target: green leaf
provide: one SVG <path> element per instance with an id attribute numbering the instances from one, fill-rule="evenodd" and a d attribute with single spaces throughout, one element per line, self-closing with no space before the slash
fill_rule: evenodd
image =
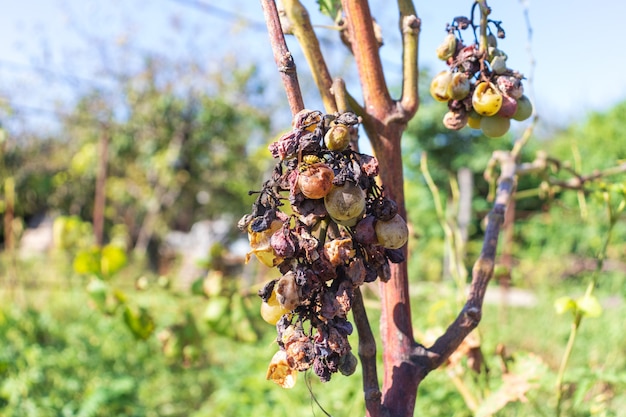
<path id="1" fill-rule="evenodd" d="M 90 249 L 84 249 L 79 251 L 76 256 L 73 263 L 73 268 L 76 273 L 84 275 L 99 275 L 101 271 L 100 262 L 100 251 L 96 248 L 92 248 Z"/>
<path id="2" fill-rule="evenodd" d="M 601 316 L 602 312 L 602 308 L 597 298 L 593 295 L 585 295 L 584 297 L 577 299 L 576 303 L 579 309 L 584 315 L 588 317 L 593 318 Z"/>
<path id="3" fill-rule="evenodd" d="M 205 295 L 203 286 L 205 278 L 199 278 L 194 281 L 193 282 L 190 289 L 191 289 L 191 294 L 201 296 L 205 296 Z"/>
<path id="4" fill-rule="evenodd" d="M 85 143 L 82 147 L 72 158 L 70 162 L 69 168 L 72 173 L 78 176 L 94 175 L 97 158 L 97 147 L 96 143 Z"/>
<path id="5" fill-rule="evenodd" d="M 100 386 L 88 395 L 81 405 L 76 417 L 88 417 L 97 416 L 99 411 L 109 404 L 123 397 L 132 393 L 136 388 L 136 383 L 131 377 L 126 377 L 109 381 L 108 380 L 106 385 Z"/>
<path id="6" fill-rule="evenodd" d="M 87 292 L 90 299 L 94 304 L 97 309 L 101 311 L 106 311 L 107 299 L 109 291 L 109 287 L 106 283 L 99 279 L 92 279 L 87 286 Z"/>
<path id="7" fill-rule="evenodd" d="M 567 296 L 563 296 L 554 301 L 554 307 L 557 314 L 561 315 L 566 313 L 568 311 L 575 311 L 577 307 L 576 303 L 571 297 Z"/>
<path id="8" fill-rule="evenodd" d="M 207 273 L 206 277 L 204 277 L 202 285 L 203 285 L 203 292 L 206 296 L 211 297 L 220 295 L 223 289 L 223 273 L 213 270 L 212 270 Z"/>
<path id="9" fill-rule="evenodd" d="M 108 277 L 112 276 L 123 268 L 127 263 L 127 257 L 124 249 L 114 245 L 107 245 L 102 248 L 100 261 L 102 274 Z"/>
<path id="10" fill-rule="evenodd" d="M 594 378 L 587 377 L 585 378 L 581 378 L 576 380 L 575 391 L 573 397 L 573 403 L 575 407 L 579 407 L 586 402 L 589 401 L 588 394 L 589 392 L 598 381 Z"/>
<path id="11" fill-rule="evenodd" d="M 185 321 L 182 328 L 183 336 L 186 344 L 200 345 L 202 342 L 202 337 L 198 329 L 195 318 L 191 312 L 187 311 L 185 314 Z"/>
<path id="12" fill-rule="evenodd" d="M 123 317 L 126 324 L 136 338 L 143 340 L 148 339 L 155 329 L 155 324 L 153 318 L 145 308 L 141 307 L 134 309 L 127 305 L 124 311 Z"/>
<path id="13" fill-rule="evenodd" d="M 210 298 L 207 302 L 203 317 L 206 323 L 210 328 L 215 333 L 231 337 L 235 336 L 235 331 L 230 310 L 231 308 L 231 301 L 230 297 L 218 296 Z"/>
<path id="14" fill-rule="evenodd" d="M 77 249 L 89 247 L 93 242 L 93 228 L 91 223 L 83 221 L 77 216 L 60 216 L 53 222 L 53 240 L 57 248 L 70 251 Z"/>
<path id="15" fill-rule="evenodd" d="M 341 9 L 341 2 L 338 0 L 317 0 L 320 12 L 328 16 L 332 19 L 336 19 Z"/>
<path id="16" fill-rule="evenodd" d="M 123 268 L 127 263 L 127 257 L 124 249 L 114 245 L 107 245 L 100 249 L 96 247 L 80 250 L 75 257 L 73 265 L 75 272 L 84 275 L 101 275 L 105 277 L 110 277 Z"/>
<path id="17" fill-rule="evenodd" d="M 230 300 L 228 297 L 218 296 L 210 299 L 207 303 L 206 308 L 204 314 L 204 318 L 208 324 L 216 324 L 225 319 L 229 312 Z"/>
<path id="18" fill-rule="evenodd" d="M 112 294 L 115 299 L 118 303 L 123 304 L 127 303 L 128 299 L 128 298 L 125 293 L 121 290 L 117 289 L 113 289 Z"/>
<path id="19" fill-rule="evenodd" d="M 242 296 L 238 294 L 233 294 L 230 308 L 231 314 L 231 319 L 236 336 L 239 339 L 246 342 L 255 342 L 258 337 L 247 314 L 247 311 L 244 305 L 244 300 Z"/>
<path id="20" fill-rule="evenodd" d="M 125 303 L 125 300 L 118 295 L 122 292 L 112 288 L 108 283 L 98 278 L 93 278 L 88 284 L 86 288 L 89 299 L 94 307 L 99 311 L 105 314 L 110 315 L 114 314 L 117 309 L 120 305 Z"/>

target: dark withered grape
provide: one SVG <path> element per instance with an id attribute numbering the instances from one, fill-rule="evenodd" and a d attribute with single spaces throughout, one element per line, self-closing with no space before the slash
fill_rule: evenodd
<path id="1" fill-rule="evenodd" d="M 291 387 L 292 373 L 312 368 L 321 381 L 328 381 L 338 370 L 347 375 L 354 373 L 356 360 L 348 339 L 353 330 L 352 324 L 347 320 L 357 287 L 380 278 L 384 282 L 390 278 L 390 264 L 404 261 L 403 241 L 393 240 L 392 249 L 384 248 L 388 237 L 376 236 L 376 224 L 398 218 L 397 205 L 376 182 L 379 169 L 377 158 L 352 150 L 349 143 L 355 143 L 360 119 L 353 113 L 325 115 L 318 111 L 303 110 L 294 117 L 291 129 L 268 147 L 277 161 L 270 179 L 264 182 L 250 213 L 240 219 L 239 228 L 248 233 L 252 250 L 248 255 L 255 255 L 266 265 L 276 267 L 283 277 L 269 282 L 258 292 L 263 301 L 263 317 L 276 326 L 278 343 L 281 353 L 271 361 L 268 378 L 284 387 Z M 332 139 L 343 143 L 328 142 L 330 129 L 336 130 Z"/>

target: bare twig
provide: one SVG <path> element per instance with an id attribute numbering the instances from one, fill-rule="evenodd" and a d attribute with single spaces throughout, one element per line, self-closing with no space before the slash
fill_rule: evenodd
<path id="1" fill-rule="evenodd" d="M 312 76 L 320 93 L 325 109 L 327 113 L 335 113 L 338 109 L 331 91 L 333 81 L 320 48 L 319 42 L 313 28 L 306 8 L 301 4 L 299 0 L 283 0 L 286 15 L 292 24 L 292 31 L 302 49 L 304 55 L 311 70 Z"/>
<path id="2" fill-rule="evenodd" d="M 596 171 L 587 175 L 582 175 L 572 172 L 575 176 L 567 180 L 550 179 L 548 183 L 567 189 L 578 190 L 583 188 L 586 183 L 597 179 L 619 174 L 626 173 L 626 163 L 622 163 L 622 164 L 599 171 Z"/>
<path id="3" fill-rule="evenodd" d="M 538 116 L 535 115 L 531 123 L 527 127 L 522 134 L 520 138 L 516 140 L 513 148 L 511 152 L 512 156 L 519 162 L 519 158 L 521 154 L 523 147 L 527 144 L 531 137 L 538 122 Z"/>
<path id="4" fill-rule="evenodd" d="M 488 216 L 488 223 L 481 253 L 473 268 L 471 285 L 468 298 L 464 307 L 456 319 L 439 339 L 430 348 L 426 349 L 421 346 L 415 347 L 415 353 L 411 359 L 427 373 L 443 364 L 447 359 L 457 348 L 463 340 L 478 324 L 481 318 L 483 301 L 487 286 L 493 275 L 497 245 L 501 226 L 503 222 L 506 207 L 509 202 L 515 187 L 515 172 L 516 166 L 514 156 L 509 152 L 495 151 L 491 160 L 499 163 L 501 170 L 494 206 Z"/>
<path id="5" fill-rule="evenodd" d="M 403 75 L 402 96 L 399 102 L 402 110 L 403 118 L 406 121 L 410 120 L 417 111 L 419 104 L 419 100 L 418 79 L 419 75 L 418 64 L 418 51 L 419 35 L 421 27 L 421 22 L 417 15 L 412 1 L 408 0 L 398 0 L 400 15 L 401 28 L 403 41 Z"/>
<path id="6" fill-rule="evenodd" d="M 341 78 L 334 78 L 331 91 L 334 97 L 338 112 L 342 113 L 350 110 L 350 107 L 348 95 L 346 88 L 345 81 Z"/>
<path id="7" fill-rule="evenodd" d="M 479 45 L 479 49 L 481 53 L 486 53 L 488 48 L 487 35 L 487 31 L 488 17 L 492 10 L 487 6 L 486 0 L 477 0 L 476 2 L 480 9 L 481 15 L 480 24 Z"/>
<path id="8" fill-rule="evenodd" d="M 274 0 L 260 0 L 263 10 L 273 52 L 275 61 L 283 83 L 291 111 L 294 115 L 304 108 L 304 104 L 299 84 L 296 70 L 296 66 L 286 44 L 276 5 Z"/>
<path id="9" fill-rule="evenodd" d="M 376 342 L 369 323 L 363 301 L 362 295 L 358 287 L 355 291 L 352 306 L 352 311 L 354 320 L 359 337 L 359 354 L 363 375 L 363 388 L 366 407 L 371 416 L 379 416 L 381 407 L 381 393 L 378 382 L 376 358 Z"/>

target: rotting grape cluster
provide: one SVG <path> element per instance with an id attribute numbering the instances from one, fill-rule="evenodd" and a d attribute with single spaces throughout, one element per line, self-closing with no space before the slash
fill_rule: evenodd
<path id="1" fill-rule="evenodd" d="M 492 33 L 491 26 L 487 25 L 486 45 L 481 46 L 478 40 L 470 45 L 465 45 L 460 36 L 461 31 L 470 27 L 476 31 L 473 21 L 465 17 L 456 17 L 447 29 L 448 33 L 444 41 L 437 49 L 438 58 L 446 62 L 448 69 L 441 72 L 434 77 L 430 86 L 430 93 L 438 101 L 447 102 L 449 110 L 442 120 L 446 127 L 453 130 L 459 130 L 467 125 L 474 129 L 481 129 L 486 136 L 494 138 L 502 136 L 509 130 L 511 119 L 521 121 L 528 119 L 532 113 L 532 104 L 524 92 L 522 82 L 524 76 L 517 71 L 507 68 L 507 55 L 497 46 L 497 38 L 504 38 L 505 34 L 500 22 L 489 20 L 488 22 L 496 27 L 496 35 Z"/>
<path id="2" fill-rule="evenodd" d="M 251 249 L 248 259 L 252 253 L 265 265 L 278 268 L 282 276 L 266 284 L 258 293 L 262 299 L 261 315 L 268 322 L 276 325 L 279 350 L 273 357 L 266 377 L 284 387 L 293 386 L 297 372 L 312 368 L 321 381 L 328 381 L 337 370 L 346 375 L 353 374 L 357 362 L 347 338 L 354 329 L 346 317 L 352 306 L 355 289 L 364 283 L 380 278 L 383 282 L 390 278 L 389 262 L 401 263 L 404 259 L 402 248 L 408 240 L 408 225 L 397 212 L 397 204 L 387 197 L 375 180 L 379 170 L 376 158 L 353 150 L 349 144 L 356 141 L 360 119 L 352 112 L 325 115 L 318 111 L 303 110 L 294 116 L 291 130 L 269 146 L 269 150 L 278 161 L 269 180 L 264 183 L 250 212 L 239 221 L 239 228 L 248 233 Z"/>

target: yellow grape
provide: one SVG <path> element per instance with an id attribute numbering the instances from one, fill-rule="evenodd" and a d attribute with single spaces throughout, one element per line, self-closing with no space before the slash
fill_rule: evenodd
<path id="1" fill-rule="evenodd" d="M 476 85 L 472 98 L 472 104 L 475 111 L 482 116 L 493 116 L 500 110 L 502 103 L 502 96 L 493 83 L 489 82 L 481 82 Z"/>
<path id="2" fill-rule="evenodd" d="M 480 129 L 480 127 L 482 116 L 481 116 L 475 111 L 473 110 L 468 113 L 468 119 L 467 124 L 470 128 L 475 129 Z"/>
<path id="3" fill-rule="evenodd" d="M 291 311 L 281 306 L 276 296 L 276 292 L 277 291 L 273 290 L 270 297 L 267 302 L 262 302 L 261 309 L 261 316 L 266 322 L 270 324 L 275 325 L 282 316 Z"/>
<path id="4" fill-rule="evenodd" d="M 340 152 L 346 150 L 350 142 L 350 137 L 349 128 L 344 124 L 338 123 L 332 125 L 326 133 L 324 137 L 324 142 L 328 149 L 332 151 L 336 151 Z"/>
<path id="5" fill-rule="evenodd" d="M 438 101 L 443 102 L 447 102 L 450 98 L 450 85 L 452 81 L 452 73 L 449 71 L 442 71 L 434 77 L 432 81 L 430 87 L 430 92 L 433 98 Z"/>

